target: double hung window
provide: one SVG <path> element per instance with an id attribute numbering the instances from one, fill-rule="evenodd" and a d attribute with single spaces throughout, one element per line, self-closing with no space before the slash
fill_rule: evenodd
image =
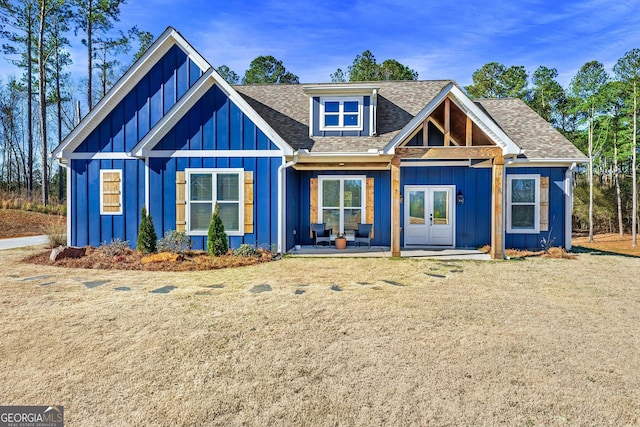
<path id="1" fill-rule="evenodd" d="M 540 175 L 535 175 L 507 175 L 507 232 L 512 233 L 539 233 L 540 229 Z"/>
<path id="2" fill-rule="evenodd" d="M 243 235 L 243 170 L 239 169 L 186 169 L 187 185 L 187 212 L 186 217 L 188 235 L 207 235 L 208 229 L 216 203 L 219 208 L 219 214 L 228 235 Z"/>

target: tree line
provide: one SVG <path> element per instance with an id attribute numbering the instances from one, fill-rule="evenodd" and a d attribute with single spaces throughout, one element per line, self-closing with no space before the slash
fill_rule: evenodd
<path id="1" fill-rule="evenodd" d="M 47 155 L 77 123 L 82 113 L 73 101 L 82 86 L 85 91 L 85 111 L 90 110 L 99 98 L 103 97 L 128 66 L 124 59 L 136 45 L 138 50 L 133 57 L 133 61 L 153 42 L 153 36 L 148 32 L 134 27 L 124 31 L 114 27 L 119 20 L 122 0 L 0 0 L 0 32 L 2 54 L 21 71 L 19 76 L 6 76 L 6 81 L 0 81 L 0 185 L 3 190 L 27 192 L 31 198 L 39 186 L 42 205 L 47 205 L 51 193 L 63 200 L 62 169 L 55 171 Z M 81 43 L 86 50 L 86 77 L 79 82 L 73 80 L 69 71 L 73 61 L 70 52 L 72 34 L 81 36 Z M 54 180 L 58 185 L 52 191 L 49 187 Z"/>
<path id="2" fill-rule="evenodd" d="M 472 85 L 464 87 L 468 94 L 475 98 L 492 98 L 513 97 L 522 99 L 540 115 L 560 131 L 590 158 L 584 172 L 579 175 L 579 184 L 576 190 L 576 225 L 588 228 L 590 240 L 593 240 L 594 227 L 599 232 L 616 230 L 621 236 L 626 231 L 631 231 L 633 247 L 637 245 L 638 214 L 637 203 L 637 144 L 638 84 L 640 80 L 640 49 L 632 49 L 620 58 L 609 72 L 601 62 L 595 60 L 585 63 L 577 72 L 567 87 L 563 88 L 557 81 L 558 71 L 554 68 L 539 66 L 531 76 L 532 87 L 528 87 L 529 75 L 524 66 L 505 66 L 496 62 L 487 63 L 472 74 Z"/>
<path id="3" fill-rule="evenodd" d="M 50 194 L 63 198 L 64 170 L 54 168 L 46 156 L 73 128 L 83 114 L 79 99 L 83 101 L 85 114 L 97 103 L 135 60 L 140 57 L 153 41 L 153 35 L 136 27 L 124 30 L 116 26 L 120 19 L 121 0 L 0 0 L 0 33 L 2 53 L 21 71 L 19 76 L 6 76 L 6 81 L 0 81 L 0 190 L 25 191 L 31 196 L 39 189 L 42 201 L 46 206 Z M 600 61 L 589 61 L 580 68 L 566 88 L 559 83 L 557 69 L 540 65 L 531 75 L 522 65 L 506 66 L 496 62 L 488 62 L 472 74 L 472 83 L 464 88 L 472 98 L 519 97 L 562 133 L 592 160 L 579 176 L 589 189 L 585 193 L 580 185 L 576 190 L 576 218 L 579 226 L 588 226 L 591 237 L 594 231 L 631 231 L 636 245 L 637 217 L 636 151 L 638 82 L 640 78 L 640 49 L 633 49 L 620 58 L 611 70 L 606 70 Z M 396 80 L 418 80 L 418 72 L 394 59 L 387 59 L 379 63 L 371 51 L 367 50 L 356 56 L 350 66 L 337 68 L 329 77 L 332 82 Z M 217 67 L 218 73 L 231 84 L 299 84 L 299 77 L 285 67 L 281 60 L 269 55 L 255 57 L 242 77 L 225 65 Z M 79 80 L 71 78 L 70 68 L 74 60 L 70 53 L 70 34 L 80 35 L 87 63 L 85 77 Z"/>

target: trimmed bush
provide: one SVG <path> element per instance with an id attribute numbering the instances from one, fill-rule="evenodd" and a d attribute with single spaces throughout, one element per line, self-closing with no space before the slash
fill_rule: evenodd
<path id="1" fill-rule="evenodd" d="M 168 252 L 176 254 L 183 254 L 188 251 L 192 249 L 194 241 L 183 231 L 170 230 L 166 233 L 165 237 L 159 240 L 158 245 L 158 252 Z"/>
<path id="2" fill-rule="evenodd" d="M 215 209 L 211 219 L 208 232 L 207 251 L 211 256 L 220 256 L 226 254 L 228 250 L 228 242 L 223 223 L 219 215 L 219 205 L 216 203 Z"/>
<path id="3" fill-rule="evenodd" d="M 234 250 L 234 256 L 248 257 L 255 256 L 259 254 L 259 253 L 252 245 L 248 244 L 241 244 L 238 248 Z"/>
<path id="4" fill-rule="evenodd" d="M 147 214 L 146 208 L 143 206 L 141 213 L 141 222 L 139 227 L 139 231 L 137 239 L 137 250 L 142 253 L 151 253 L 156 252 L 156 247 L 157 237 L 152 220 L 151 216 Z"/>
<path id="5" fill-rule="evenodd" d="M 119 238 L 115 238 L 108 242 L 102 242 L 98 249 L 102 253 L 107 256 L 112 257 L 125 254 L 129 248 L 129 241 L 123 241 Z"/>

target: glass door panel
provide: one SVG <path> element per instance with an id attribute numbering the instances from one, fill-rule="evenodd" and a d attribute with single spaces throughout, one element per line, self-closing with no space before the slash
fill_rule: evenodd
<path id="1" fill-rule="evenodd" d="M 449 191 L 433 190 L 433 224 L 441 225 L 445 225 L 449 224 Z"/>
<path id="2" fill-rule="evenodd" d="M 424 191 L 413 191 L 413 190 L 409 192 L 409 224 L 425 224 L 425 195 Z"/>

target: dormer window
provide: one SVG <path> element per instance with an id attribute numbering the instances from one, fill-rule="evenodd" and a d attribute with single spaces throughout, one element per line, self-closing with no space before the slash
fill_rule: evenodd
<path id="1" fill-rule="evenodd" d="M 322 84 L 303 87 L 303 92 L 309 96 L 309 137 L 370 137 L 376 135 L 376 113 L 378 92 L 380 88 L 380 83 L 340 83 L 338 84 Z"/>
<path id="2" fill-rule="evenodd" d="M 363 97 L 350 97 L 346 98 L 328 97 L 322 97 L 320 100 L 320 130 L 326 131 L 339 130 L 363 130 Z"/>

